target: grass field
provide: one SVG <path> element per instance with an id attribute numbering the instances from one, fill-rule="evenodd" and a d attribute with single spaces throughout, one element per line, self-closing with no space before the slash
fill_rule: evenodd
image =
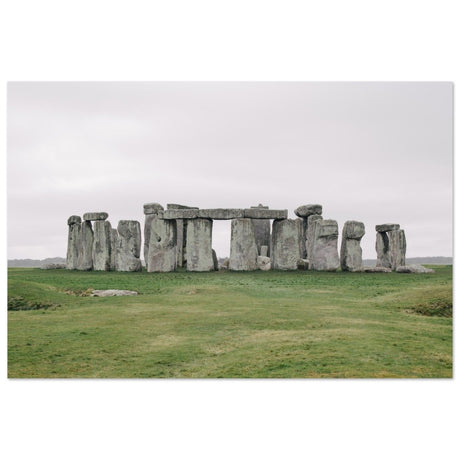
<path id="1" fill-rule="evenodd" d="M 435 274 L 288 272 L 272 272 L 155 273 L 77 272 L 73 271 L 10 268 L 8 283 L 8 374 L 9 378 L 28 377 L 182 377 L 186 378 L 281 377 L 352 377 L 356 378 L 391 377 L 452 377 L 452 266 L 437 266 Z M 83 295 L 89 289 L 126 289 L 139 291 L 139 296 L 99 298 Z"/>

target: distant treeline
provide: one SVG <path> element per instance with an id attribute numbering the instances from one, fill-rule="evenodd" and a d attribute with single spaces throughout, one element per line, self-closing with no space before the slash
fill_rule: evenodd
<path id="1" fill-rule="evenodd" d="M 440 256 L 436 257 L 422 257 L 406 258 L 406 265 L 413 264 L 441 265 L 452 265 L 453 261 L 453 257 L 447 257 Z M 365 259 L 362 263 L 366 266 L 375 266 L 376 262 L 376 259 Z"/>
<path id="2" fill-rule="evenodd" d="M 8 260 L 8 267 L 12 267 L 39 268 L 43 265 L 48 264 L 65 264 L 67 259 L 60 257 L 55 257 L 53 258 L 47 258 L 42 260 L 30 259 L 16 259 Z"/>

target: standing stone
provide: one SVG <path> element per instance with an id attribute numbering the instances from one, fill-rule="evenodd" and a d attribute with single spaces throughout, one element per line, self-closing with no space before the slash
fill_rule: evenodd
<path id="1" fill-rule="evenodd" d="M 160 215 L 164 210 L 163 206 L 158 203 L 148 203 L 143 205 L 144 213 L 145 217 L 144 228 L 144 244 L 143 251 L 144 261 L 148 271 L 148 254 L 150 238 L 150 230 L 152 221 L 154 217 Z"/>
<path id="2" fill-rule="evenodd" d="M 85 221 L 81 225 L 81 251 L 79 255 L 78 262 L 78 269 L 87 271 L 93 269 L 92 250 L 93 252 L 93 233 L 91 221 Z"/>
<path id="3" fill-rule="evenodd" d="M 284 219 L 282 220 L 274 220 L 272 231 L 272 242 L 271 263 L 272 269 L 285 270 L 297 270 L 297 263 L 299 259 L 301 259 L 299 238 L 301 234 L 301 221 L 292 219 Z"/>
<path id="4" fill-rule="evenodd" d="M 316 204 L 308 204 L 297 207 L 294 212 L 298 217 L 302 219 L 301 234 L 300 238 L 301 252 L 301 258 L 308 258 L 307 244 L 306 242 L 307 238 L 308 226 L 308 218 L 313 215 L 320 216 L 322 213 L 322 205 Z"/>
<path id="5" fill-rule="evenodd" d="M 117 227 L 118 233 L 116 241 L 116 250 L 115 263 L 117 271 L 124 271 L 133 272 L 142 270 L 142 265 L 140 260 L 141 240 L 141 229 L 139 221 L 129 220 L 120 220 Z"/>
<path id="6" fill-rule="evenodd" d="M 155 215 L 151 222 L 150 232 L 150 238 L 148 254 L 146 261 L 147 263 L 147 271 L 152 272 L 168 272 L 173 271 L 177 268 L 176 254 L 177 234 L 176 231 L 176 220 L 165 220 Z"/>
<path id="7" fill-rule="evenodd" d="M 109 271 L 111 267 L 111 255 L 112 247 L 111 249 L 112 230 L 110 222 L 105 220 L 95 220 L 93 230 L 94 234 L 92 253 L 93 265 L 93 269 L 97 271 Z"/>
<path id="8" fill-rule="evenodd" d="M 268 249 L 270 245 L 270 234 L 271 226 L 270 219 L 254 219 L 253 221 L 255 240 L 257 246 L 258 254 L 264 256 L 264 254 L 262 254 L 262 246 L 267 246 L 267 252 L 265 256 L 269 256 Z M 257 206 L 252 206 L 251 209 L 268 209 L 270 207 L 260 204 Z"/>
<path id="9" fill-rule="evenodd" d="M 405 234 L 404 230 L 399 229 L 397 230 L 393 230 L 388 232 L 389 240 L 389 247 L 390 261 L 391 269 L 394 270 L 401 266 L 405 266 L 406 242 Z"/>
<path id="10" fill-rule="evenodd" d="M 231 226 L 231 241 L 230 254 L 229 269 L 235 271 L 249 271 L 258 269 L 257 264 L 258 251 L 256 243 L 254 225 L 253 220 L 248 218 L 238 218 L 232 219 Z"/>
<path id="11" fill-rule="evenodd" d="M 336 220 L 316 220 L 314 226 L 313 245 L 312 252 L 309 257 L 309 266 L 312 270 L 323 271 L 334 271 L 338 269 L 340 264 L 338 253 L 338 225 Z"/>
<path id="12" fill-rule="evenodd" d="M 389 250 L 389 240 L 388 236 L 386 232 L 377 232 L 376 237 L 376 243 L 375 247 L 377 254 L 377 258 L 376 267 L 383 268 L 390 268 L 391 266 Z"/>
<path id="13" fill-rule="evenodd" d="M 219 269 L 219 265 L 217 255 L 215 250 L 213 248 L 212 250 L 212 254 L 214 266 L 214 270 L 217 271 Z"/>
<path id="14" fill-rule="evenodd" d="M 117 249 L 118 233 L 117 229 L 112 228 L 111 233 L 111 248 L 112 248 L 111 252 L 111 256 L 110 269 L 114 271 L 116 270 L 116 255 Z"/>
<path id="15" fill-rule="evenodd" d="M 261 245 L 260 252 L 260 256 L 264 257 L 268 257 L 268 247 L 267 245 L 263 245 L 262 247 Z"/>
<path id="16" fill-rule="evenodd" d="M 269 257 L 265 256 L 258 256 L 257 259 L 257 264 L 259 269 L 263 271 L 269 271 L 271 268 L 271 260 Z"/>
<path id="17" fill-rule="evenodd" d="M 186 262 L 187 271 L 214 271 L 214 264 L 212 256 L 212 220 L 200 218 L 196 219 L 190 219 L 187 224 L 186 244 L 187 264 Z"/>
<path id="18" fill-rule="evenodd" d="M 364 223 L 355 221 L 346 221 L 342 231 L 342 240 L 340 256 L 340 262 L 342 271 L 361 271 L 363 266 L 362 261 L 362 250 L 360 244 L 360 242 L 365 233 L 365 228 Z"/>
<path id="19" fill-rule="evenodd" d="M 81 251 L 81 220 L 80 216 L 70 216 L 67 222 L 69 227 L 68 232 L 68 243 L 67 247 L 66 268 L 72 270 L 78 269 L 78 261 L 79 255 Z"/>
<path id="20" fill-rule="evenodd" d="M 307 217 L 307 225 L 305 237 L 306 237 L 306 248 L 307 260 L 310 261 L 309 255 L 313 253 L 313 248 L 315 240 L 314 236 L 315 234 L 315 223 L 323 219 L 321 215 L 314 214 Z M 311 270 L 311 265 L 309 262 L 309 267 Z"/>

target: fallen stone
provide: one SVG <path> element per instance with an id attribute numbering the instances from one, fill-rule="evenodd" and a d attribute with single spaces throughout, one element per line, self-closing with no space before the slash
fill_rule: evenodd
<path id="1" fill-rule="evenodd" d="M 52 269 L 66 269 L 68 265 L 64 264 L 54 263 L 50 263 L 48 264 L 43 265 L 39 268 L 47 270 Z"/>
<path id="2" fill-rule="evenodd" d="M 186 265 L 187 271 L 214 271 L 214 263 L 212 255 L 212 220 L 197 218 L 196 219 L 192 219 L 187 223 L 186 246 L 186 253 L 187 261 Z"/>
<path id="3" fill-rule="evenodd" d="M 143 205 L 144 213 L 146 215 L 153 214 L 157 214 L 165 209 L 163 207 L 161 204 L 157 203 L 147 203 Z"/>
<path id="4" fill-rule="evenodd" d="M 376 227 L 375 228 L 377 232 L 386 232 L 400 229 L 400 225 L 398 224 L 387 223 L 385 224 L 376 225 Z"/>
<path id="5" fill-rule="evenodd" d="M 318 271 L 336 271 L 339 267 L 340 264 L 338 252 L 338 225 L 336 220 L 316 220 L 314 224 L 313 246 L 311 254 L 308 254 L 308 259 L 310 263 L 310 269 Z"/>
<path id="6" fill-rule="evenodd" d="M 71 216 L 68 220 L 68 239 L 66 261 L 66 268 L 70 270 L 78 269 L 78 263 L 79 255 L 81 251 L 81 218 L 78 216 Z"/>
<path id="7" fill-rule="evenodd" d="M 397 273 L 435 273 L 434 269 L 427 268 L 422 265 L 416 264 L 410 264 L 412 265 L 399 266 L 396 270 Z"/>
<path id="8" fill-rule="evenodd" d="M 78 259 L 78 270 L 82 270 L 87 271 L 93 269 L 93 262 L 92 258 L 93 246 L 93 233 L 91 221 L 86 220 L 81 223 L 81 242 L 80 251 Z"/>
<path id="9" fill-rule="evenodd" d="M 269 271 L 271 268 L 271 261 L 270 257 L 262 256 L 258 256 L 257 259 L 257 266 L 260 270 L 265 271 Z"/>
<path id="10" fill-rule="evenodd" d="M 231 228 L 231 241 L 230 254 L 229 269 L 233 271 L 249 271 L 257 269 L 257 261 L 258 253 L 255 238 L 254 226 L 252 220 L 247 218 L 238 218 L 236 219 L 232 219 Z"/>
<path id="11" fill-rule="evenodd" d="M 367 273 L 391 273 L 391 269 L 386 267 L 364 267 L 363 270 Z"/>
<path id="12" fill-rule="evenodd" d="M 108 217 L 108 213 L 104 212 L 89 212 L 84 214 L 83 215 L 83 220 L 86 221 L 103 221 L 107 219 Z"/>
<path id="13" fill-rule="evenodd" d="M 112 230 L 110 222 L 103 220 L 97 220 L 94 222 L 93 233 L 94 234 L 93 241 L 92 255 L 93 265 L 93 269 L 97 271 L 109 271 L 111 267 L 111 255 L 112 247 L 111 249 Z"/>
<path id="14" fill-rule="evenodd" d="M 121 271 L 134 272 L 142 270 L 142 265 L 140 260 L 141 238 L 141 231 L 140 222 L 133 220 L 120 220 L 117 227 L 118 234 L 116 244 L 116 250 L 115 263 L 117 271 Z"/>
<path id="15" fill-rule="evenodd" d="M 92 297 L 99 297 L 118 296 L 130 296 L 139 294 L 136 291 L 122 290 L 108 289 L 110 290 L 93 290 L 91 294 Z"/>
<path id="16" fill-rule="evenodd" d="M 300 249 L 299 237 L 301 233 L 300 220 L 288 219 L 281 220 L 274 220 L 273 224 L 272 233 L 271 258 L 271 264 L 273 269 L 284 270 L 297 270 L 297 261 L 301 258 Z"/>
<path id="17" fill-rule="evenodd" d="M 342 231 L 342 241 L 340 255 L 340 263 L 342 271 L 358 272 L 362 270 L 362 250 L 360 244 L 360 242 L 365 233 L 365 228 L 363 223 L 355 221 L 346 221 Z"/>
<path id="18" fill-rule="evenodd" d="M 311 215 L 321 215 L 322 213 L 322 205 L 316 204 L 310 204 L 306 205 L 302 205 L 295 209 L 294 213 L 299 217 L 303 218 L 307 218 Z"/>

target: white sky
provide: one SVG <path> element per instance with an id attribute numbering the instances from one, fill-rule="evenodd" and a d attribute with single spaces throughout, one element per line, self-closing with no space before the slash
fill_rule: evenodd
<path id="1" fill-rule="evenodd" d="M 406 232 L 408 256 L 452 256 L 452 84 L 446 83 L 244 83 L 233 82 L 153 83 L 8 83 L 8 258 L 41 258 L 66 255 L 67 217 L 89 211 L 107 211 L 113 227 L 122 219 L 144 220 L 142 207 L 145 202 L 177 203 L 201 207 L 248 207 L 262 203 L 276 209 L 288 209 L 291 219 L 296 206 L 317 202 L 323 205 L 323 217 L 338 220 L 340 232 L 346 219 L 365 222 L 366 234 L 362 240 L 363 258 L 375 258 L 375 224 L 389 222 L 399 223 Z M 229 254 L 230 221 L 214 221 L 213 245 L 220 258 Z"/>

